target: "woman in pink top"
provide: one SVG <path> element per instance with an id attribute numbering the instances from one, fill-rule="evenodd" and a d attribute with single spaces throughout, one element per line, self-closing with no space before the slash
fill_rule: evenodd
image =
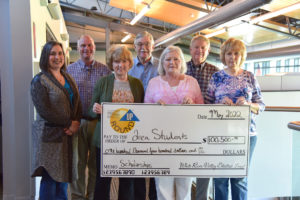
<path id="1" fill-rule="evenodd" d="M 159 76 L 152 79 L 150 81 L 147 88 L 144 102 L 147 103 L 174 104 L 203 104 L 203 98 L 197 80 L 190 76 L 185 75 L 186 69 L 186 63 L 184 60 L 183 54 L 180 48 L 173 46 L 168 46 L 163 52 L 160 59 L 158 70 Z M 161 178 L 155 178 L 156 184 L 157 194 L 158 200 L 171 200 L 175 199 L 182 200 L 191 200 L 191 192 L 192 178 L 184 178 L 165 177 Z M 174 191 L 174 185 L 176 188 Z"/>

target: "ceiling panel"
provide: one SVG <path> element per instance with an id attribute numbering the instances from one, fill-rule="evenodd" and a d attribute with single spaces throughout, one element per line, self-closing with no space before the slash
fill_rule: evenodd
<path id="1" fill-rule="evenodd" d="M 111 6 L 126 10 L 136 13 L 139 13 L 146 4 L 150 4 L 151 9 L 145 14 L 145 16 L 170 23 L 180 26 L 183 26 L 195 20 L 199 17 L 203 17 L 206 13 L 187 7 L 165 0 L 156 0 L 152 2 L 152 4 L 150 0 L 140 2 L 142 3 L 137 3 L 133 0 L 122 0 L 124 1 L 116 0 L 110 0 L 110 6 Z M 206 8 L 205 4 L 199 2 L 188 0 L 182 0 L 177 2 L 179 2 L 191 5 L 197 7 L 202 8 Z"/>
<path id="2" fill-rule="evenodd" d="M 113 7 L 121 9 L 134 13 L 139 13 L 142 9 L 144 7 L 149 4 L 151 8 L 146 15 L 148 17 L 179 26 L 183 26 L 193 21 L 207 13 L 211 10 L 217 9 L 216 5 L 206 4 L 204 0 L 144 0 L 140 1 L 134 0 L 110 0 L 109 5 Z M 258 44 L 271 42 L 288 38 L 287 34 L 289 33 L 287 25 L 268 20 L 258 23 L 260 25 L 287 33 L 285 34 L 272 31 L 268 31 L 259 27 L 250 25 L 246 23 L 242 23 L 239 19 L 240 24 L 230 28 L 227 28 L 227 32 L 217 36 L 211 41 L 223 41 L 230 37 L 235 37 L 241 39 L 250 46 Z M 270 3 L 260 8 L 269 11 L 273 11 L 300 2 L 300 0 L 274 0 Z M 285 14 L 285 15 L 293 18 L 300 19 L 300 9 L 299 10 Z M 213 28 L 200 31 L 203 34 L 207 34 L 215 31 L 218 29 Z M 123 33 L 114 33 L 111 35 L 118 35 L 117 37 L 113 36 L 116 41 L 126 35 Z M 97 0 L 76 0 L 75 3 L 92 2 L 92 1 L 97 2 Z M 126 15 L 128 23 L 134 16 L 134 14 Z M 104 39 L 104 33 L 98 33 L 101 39 Z M 257 15 L 254 11 L 253 13 L 249 13 L 249 16 Z M 206 9 L 208 10 L 205 12 L 198 11 L 202 9 Z M 165 26 L 165 24 L 161 22 L 161 26 Z M 132 39 L 128 41 L 132 43 Z M 90 5 L 95 5 L 91 3 Z"/>
<path id="3" fill-rule="evenodd" d="M 267 4 L 261 8 L 269 11 L 274 11 L 285 7 L 293 4 L 298 3 L 300 2 L 300 0 L 273 0 L 271 4 Z M 286 16 L 296 18 L 296 19 L 300 19 L 300 14 L 299 10 L 298 10 L 284 14 Z"/>

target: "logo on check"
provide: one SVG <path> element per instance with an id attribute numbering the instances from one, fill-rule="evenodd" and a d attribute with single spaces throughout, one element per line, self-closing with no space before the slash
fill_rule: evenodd
<path id="1" fill-rule="evenodd" d="M 136 122 L 140 120 L 137 117 L 130 109 L 121 108 L 116 110 L 112 113 L 112 114 L 110 118 L 110 124 L 111 126 L 116 132 L 121 133 L 127 133 L 131 131 L 134 127 Z"/>

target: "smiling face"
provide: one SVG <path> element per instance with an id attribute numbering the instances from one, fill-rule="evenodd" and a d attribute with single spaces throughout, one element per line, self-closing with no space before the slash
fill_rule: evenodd
<path id="1" fill-rule="evenodd" d="M 78 47 L 77 47 L 80 54 L 81 60 L 87 64 L 88 65 L 93 61 L 94 57 L 95 50 L 95 46 L 94 42 L 92 38 L 88 36 L 82 36 L 78 42 Z"/>
<path id="2" fill-rule="evenodd" d="M 121 77 L 126 76 L 128 72 L 131 67 L 131 64 L 129 60 L 124 59 L 121 59 L 117 60 L 113 60 L 112 65 L 112 67 L 116 77 Z"/>
<path id="3" fill-rule="evenodd" d="M 181 62 L 182 62 L 179 54 L 175 51 L 171 51 L 165 55 L 165 57 L 163 61 L 163 67 L 167 75 L 174 74 L 180 74 L 181 68 Z"/>
<path id="4" fill-rule="evenodd" d="M 192 57 L 193 63 L 196 65 L 202 64 L 206 59 L 209 53 L 209 46 L 206 41 L 199 39 L 198 40 L 194 40 L 190 47 L 190 53 Z"/>
<path id="5" fill-rule="evenodd" d="M 241 64 L 242 56 L 240 51 L 236 49 L 230 49 L 225 52 L 225 62 L 227 67 L 232 69 L 236 69 L 240 68 Z"/>
<path id="6" fill-rule="evenodd" d="M 149 60 L 151 58 L 153 49 L 154 47 L 152 42 L 150 38 L 146 36 L 144 36 L 142 37 L 137 39 L 135 42 L 134 47 L 135 45 L 135 50 L 139 59 L 143 64 Z"/>
<path id="7" fill-rule="evenodd" d="M 53 46 L 50 52 L 49 59 L 49 69 L 52 70 L 56 70 L 61 69 L 64 64 L 64 54 L 62 48 L 58 45 L 54 45 L 56 46 Z"/>
<path id="8" fill-rule="evenodd" d="M 234 38 L 230 38 L 224 42 L 221 46 L 220 58 L 223 64 L 233 69 L 234 68 L 236 69 L 241 67 L 245 60 L 247 55 L 246 47 L 244 43 L 240 40 Z"/>

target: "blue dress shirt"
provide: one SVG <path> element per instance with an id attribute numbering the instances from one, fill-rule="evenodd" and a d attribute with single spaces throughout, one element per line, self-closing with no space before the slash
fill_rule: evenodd
<path id="1" fill-rule="evenodd" d="M 157 70 L 158 66 L 158 59 L 152 57 L 149 62 L 147 62 L 144 66 L 139 60 L 137 56 L 134 60 L 134 64 L 132 68 L 129 70 L 128 74 L 132 76 L 141 80 L 143 84 L 145 92 L 147 87 L 147 86 L 150 79 L 157 76 L 158 74 Z"/>

